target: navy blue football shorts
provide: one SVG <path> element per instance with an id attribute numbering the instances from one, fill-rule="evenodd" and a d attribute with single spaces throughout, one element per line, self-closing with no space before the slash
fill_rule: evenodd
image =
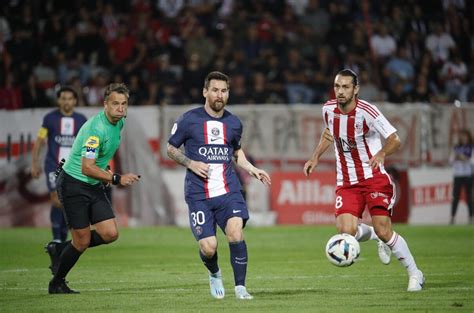
<path id="1" fill-rule="evenodd" d="M 216 223 L 225 234 L 225 229 L 228 219 L 235 217 L 241 217 L 243 220 L 243 227 L 249 218 L 248 210 L 244 198 L 240 192 L 236 193 L 228 193 L 214 198 L 188 202 L 190 226 L 196 240 L 198 240 L 216 235 Z"/>
<path id="2" fill-rule="evenodd" d="M 45 167 L 46 182 L 49 193 L 56 191 L 57 186 L 56 183 L 56 179 L 57 179 L 55 175 L 56 168 L 51 166 L 48 166 L 48 163 Z"/>

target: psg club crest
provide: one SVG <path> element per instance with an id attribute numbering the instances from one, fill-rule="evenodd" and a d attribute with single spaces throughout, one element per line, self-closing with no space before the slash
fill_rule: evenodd
<path id="1" fill-rule="evenodd" d="M 214 129 L 213 127 L 211 131 L 212 135 L 217 137 L 220 133 L 219 129 L 215 127 Z"/>
<path id="2" fill-rule="evenodd" d="M 203 230 L 201 226 L 198 226 L 196 227 L 195 228 L 196 233 L 198 236 L 202 234 Z"/>

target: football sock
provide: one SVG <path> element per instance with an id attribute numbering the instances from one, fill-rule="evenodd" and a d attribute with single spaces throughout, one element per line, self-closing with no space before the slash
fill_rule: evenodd
<path id="1" fill-rule="evenodd" d="M 218 272 L 219 271 L 218 262 L 218 255 L 216 250 L 215 254 L 210 258 L 207 258 L 199 249 L 199 253 L 200 257 L 204 264 L 211 274 L 214 274 Z"/>
<path id="2" fill-rule="evenodd" d="M 91 230 L 91 236 L 89 246 L 90 248 L 93 247 L 101 245 L 106 243 L 103 239 L 96 231 L 97 230 Z"/>
<path id="3" fill-rule="evenodd" d="M 68 241 L 67 241 L 59 243 L 56 244 L 56 250 L 58 255 L 60 256 L 65 247 L 70 243 L 71 243 L 71 240 L 70 240 Z"/>
<path id="4" fill-rule="evenodd" d="M 81 255 L 83 253 L 79 251 L 71 244 L 73 243 L 69 242 L 67 246 L 66 246 L 61 254 L 58 269 L 55 276 L 54 275 L 53 280 L 57 282 L 65 278 L 68 273 L 75 264 Z"/>
<path id="5" fill-rule="evenodd" d="M 61 241 L 64 242 L 67 240 L 69 228 L 65 219 L 64 214 L 61 214 L 61 226 L 60 230 L 61 234 Z M 61 210 L 62 212 L 62 209 Z"/>
<path id="6" fill-rule="evenodd" d="M 61 209 L 54 206 L 51 206 L 50 217 L 50 219 L 52 227 L 53 240 L 58 242 L 63 241 L 62 230 L 63 224 L 65 224 L 63 221 L 64 218 Z"/>
<path id="7" fill-rule="evenodd" d="M 393 232 L 392 238 L 386 243 L 391 249 L 393 253 L 402 264 L 407 270 L 410 275 L 415 274 L 418 270 L 414 259 L 404 238 L 395 232 Z"/>
<path id="8" fill-rule="evenodd" d="M 357 230 L 355 237 L 357 241 L 362 242 L 369 240 L 374 240 L 378 239 L 373 227 L 362 223 L 358 225 Z"/>
<path id="9" fill-rule="evenodd" d="M 231 264 L 233 269 L 234 275 L 235 284 L 236 286 L 240 285 L 245 286 L 245 282 L 248 256 L 247 251 L 247 247 L 245 241 L 239 241 L 235 242 L 229 242 Z"/>

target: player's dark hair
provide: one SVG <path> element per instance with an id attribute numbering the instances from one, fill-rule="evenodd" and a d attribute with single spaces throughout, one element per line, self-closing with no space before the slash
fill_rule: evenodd
<path id="1" fill-rule="evenodd" d="M 339 75 L 344 76 L 348 76 L 352 77 L 353 83 L 354 86 L 358 86 L 359 84 L 358 76 L 357 75 L 353 70 L 349 69 L 344 69 L 340 71 L 336 74 Z"/>
<path id="2" fill-rule="evenodd" d="M 229 77 L 226 75 L 222 73 L 217 71 L 212 71 L 214 72 L 210 72 L 206 77 L 204 83 L 204 88 L 207 89 L 208 89 L 209 85 L 211 80 L 219 80 L 224 81 L 227 83 L 227 87 L 229 87 Z"/>
<path id="3" fill-rule="evenodd" d="M 458 131 L 457 145 L 461 145 L 463 144 L 460 139 L 460 135 L 465 135 L 467 139 L 467 145 L 469 145 L 469 146 L 473 144 L 473 141 L 471 133 L 469 129 L 463 128 Z"/>
<path id="4" fill-rule="evenodd" d="M 68 86 L 63 86 L 58 90 L 56 94 L 57 98 L 61 98 L 60 97 L 63 92 L 71 92 L 76 100 L 78 98 L 78 94 L 77 93 L 72 87 Z"/>
<path id="5" fill-rule="evenodd" d="M 123 83 L 110 83 L 106 88 L 104 92 L 104 99 L 107 99 L 109 95 L 113 92 L 117 92 L 117 93 L 125 95 L 127 98 L 128 100 L 129 96 L 129 90 L 125 84 Z"/>

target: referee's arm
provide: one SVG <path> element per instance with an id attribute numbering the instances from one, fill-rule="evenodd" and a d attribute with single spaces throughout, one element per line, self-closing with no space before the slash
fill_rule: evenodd
<path id="1" fill-rule="evenodd" d="M 127 186 L 132 184 L 138 181 L 140 177 L 137 175 L 132 173 L 128 173 L 123 175 L 119 175 L 116 173 L 112 173 L 109 171 L 104 170 L 97 166 L 95 159 L 91 159 L 83 157 L 82 162 L 81 170 L 83 174 L 87 176 L 101 181 L 107 183 L 111 183 L 115 185 L 119 184 L 123 186 Z M 118 175 L 118 181 L 114 181 L 114 175 Z"/>

